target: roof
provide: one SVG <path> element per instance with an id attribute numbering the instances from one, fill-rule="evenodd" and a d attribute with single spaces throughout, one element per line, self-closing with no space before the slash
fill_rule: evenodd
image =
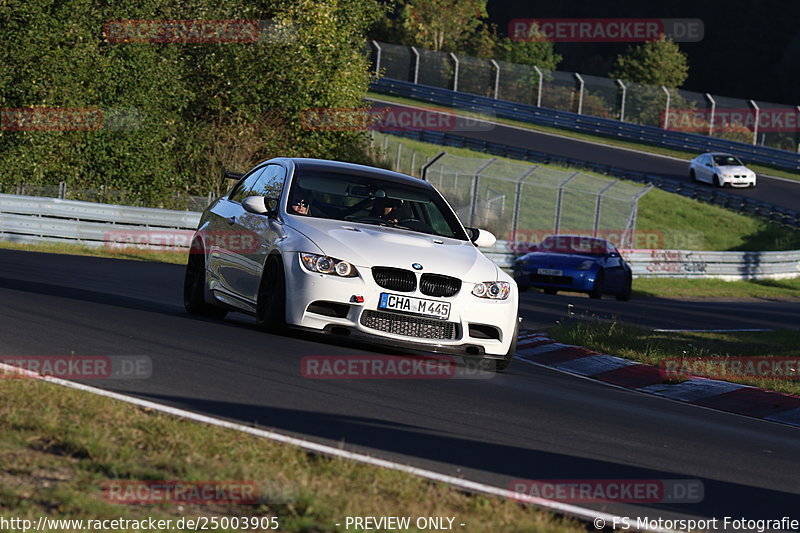
<path id="1" fill-rule="evenodd" d="M 337 173 L 345 173 L 352 176 L 367 177 L 372 177 L 419 187 L 432 188 L 432 186 L 426 181 L 407 175 L 401 173 L 369 166 L 345 162 L 328 160 L 307 158 L 279 158 L 285 161 L 291 161 L 298 170 L 323 171 Z"/>

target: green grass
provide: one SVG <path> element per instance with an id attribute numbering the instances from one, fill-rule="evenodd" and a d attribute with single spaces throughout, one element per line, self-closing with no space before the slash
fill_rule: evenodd
<path id="1" fill-rule="evenodd" d="M 644 248 L 673 249 L 717 251 L 755 251 L 800 250 L 800 230 L 774 224 L 763 219 L 736 213 L 730 210 L 657 189 L 653 189 L 640 198 L 637 216 L 637 230 L 639 237 L 635 247 Z M 422 159 L 432 157 L 444 150 L 453 156 L 487 159 L 487 154 L 464 148 L 443 147 L 435 144 L 392 136 L 392 143 L 402 143 L 405 151 L 416 150 L 420 155 L 418 164 L 422 165 Z M 543 212 L 551 225 L 554 199 L 544 195 L 526 199 L 521 205 L 520 221 L 533 220 L 541 222 Z M 551 165 L 539 165 L 544 168 L 571 172 L 575 170 Z M 509 182 L 504 192 L 513 198 L 515 194 L 513 183 Z M 497 162 L 525 163 L 517 160 L 499 157 Z M 606 179 L 609 177 L 588 171 L 580 171 L 585 174 Z M 492 186 L 502 190 L 505 184 L 495 179 Z M 449 199 L 454 192 L 445 188 L 443 192 Z M 564 220 L 561 227 L 570 228 L 569 221 Z M 503 232 L 497 232 L 498 238 L 504 238 Z M 429 179 L 436 185 L 435 175 Z M 586 209 L 594 209 L 593 201 Z M 508 219 L 505 227 L 511 227 Z M 631 183 L 636 188 L 641 184 Z"/>
<path id="2" fill-rule="evenodd" d="M 687 358 L 709 361 L 721 361 L 727 358 L 776 357 L 786 361 L 794 361 L 800 358 L 800 331 L 788 330 L 761 332 L 729 332 L 721 333 L 699 332 L 656 332 L 649 329 L 615 323 L 604 323 L 580 321 L 575 323 L 555 326 L 548 330 L 549 336 L 560 342 L 582 346 L 598 352 L 622 357 L 655 366 L 666 365 L 666 361 Z M 800 394 L 800 374 L 794 375 L 791 380 L 786 377 L 752 377 L 730 372 L 705 374 L 709 377 L 792 394 Z M 685 378 L 676 373 L 668 373 L 665 377 L 670 381 L 680 381 Z M 713 368 L 706 364 L 705 369 Z"/>
<path id="3" fill-rule="evenodd" d="M 208 517 L 279 517 L 280 532 L 345 532 L 345 516 L 451 516 L 466 524 L 465 531 L 485 533 L 535 531 L 559 533 L 578 533 L 586 530 L 577 523 L 503 499 L 469 494 L 401 472 L 308 453 L 297 448 L 226 429 L 192 422 L 102 397 L 28 379 L 2 379 L 0 389 L 0 517 L 36 520 L 41 516 L 64 519 L 170 519 Z M 102 488 L 104 483 L 128 480 L 254 482 L 261 500 L 255 504 L 213 503 L 122 504 L 105 500 Z"/>
<path id="4" fill-rule="evenodd" d="M 498 123 L 505 124 L 541 132 L 550 133 L 581 140 L 661 155 L 669 156 L 688 161 L 699 154 L 691 152 L 655 146 L 647 144 L 578 132 L 571 130 L 545 126 L 473 112 L 469 112 L 470 116 L 481 117 Z M 383 94 L 370 91 L 367 95 L 368 98 L 401 104 L 426 107 L 427 108 L 459 114 L 467 114 L 467 112 L 449 107 L 411 99 Z M 748 164 L 749 167 L 758 173 L 791 179 L 800 180 L 800 174 L 768 166 L 756 164 Z"/>
<path id="5" fill-rule="evenodd" d="M 640 199 L 637 217 L 637 232 L 651 232 L 660 242 L 656 248 L 716 251 L 754 251 L 795 250 L 800 249 L 800 231 L 771 223 L 762 219 L 736 213 L 730 210 L 657 189 L 653 189 Z"/>
<path id="6" fill-rule="evenodd" d="M 188 251 L 160 251 L 130 248 L 124 249 L 116 249 L 99 246 L 87 246 L 78 244 L 62 243 L 19 243 L 0 240 L 0 249 L 23 250 L 44 253 L 91 256 L 100 257 L 181 264 L 186 264 Z"/>
<path id="7" fill-rule="evenodd" d="M 634 297 L 651 297 L 689 299 L 772 300 L 800 300 L 800 277 L 791 279 L 773 280 L 727 281 L 716 279 L 651 278 L 638 278 L 633 280 Z"/>

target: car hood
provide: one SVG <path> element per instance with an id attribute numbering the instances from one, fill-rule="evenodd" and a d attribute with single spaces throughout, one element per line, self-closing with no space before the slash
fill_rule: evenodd
<path id="1" fill-rule="evenodd" d="M 493 262 L 481 254 L 471 242 L 387 227 L 323 219 L 303 219 L 294 216 L 288 225 L 310 240 L 326 255 L 353 263 L 356 267 L 369 268 L 376 266 L 386 266 L 411 270 L 413 262 L 421 264 L 424 272 L 444 274 L 475 282 L 498 280 L 498 268 Z"/>
<path id="2" fill-rule="evenodd" d="M 746 174 L 752 173 L 752 171 L 744 166 L 732 165 L 730 166 L 721 166 L 717 167 L 721 171 L 725 173 Z"/>
<path id="3" fill-rule="evenodd" d="M 599 260 L 601 256 L 594 256 L 578 254 L 566 254 L 537 252 L 533 252 L 524 257 L 525 263 L 547 268 L 551 265 L 555 267 L 576 267 L 587 260 L 595 262 Z"/>

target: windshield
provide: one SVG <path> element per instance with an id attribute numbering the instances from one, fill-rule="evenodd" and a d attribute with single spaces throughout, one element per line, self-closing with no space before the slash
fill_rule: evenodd
<path id="1" fill-rule="evenodd" d="M 742 162 L 733 156 L 714 156 L 714 161 L 716 166 L 742 166 Z"/>
<path id="2" fill-rule="evenodd" d="M 425 187 L 418 187 L 372 177 L 354 176 L 343 173 L 303 172 L 298 170 L 290 191 L 286 210 L 288 214 L 392 227 L 449 238 L 468 240 L 455 215 L 438 193 Z"/>
<path id="3" fill-rule="evenodd" d="M 536 251 L 541 252 L 589 255 L 603 255 L 607 253 L 608 249 L 607 242 L 601 239 L 578 236 L 559 235 L 548 237 L 536 247 Z"/>

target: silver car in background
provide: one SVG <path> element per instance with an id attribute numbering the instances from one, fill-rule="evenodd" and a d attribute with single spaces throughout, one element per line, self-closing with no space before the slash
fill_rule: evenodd
<path id="1" fill-rule="evenodd" d="M 696 157 L 690 161 L 689 170 L 690 179 L 694 182 L 706 182 L 719 187 L 755 187 L 757 178 L 756 173 L 744 165 L 737 157 L 727 153 L 711 152 Z"/>

